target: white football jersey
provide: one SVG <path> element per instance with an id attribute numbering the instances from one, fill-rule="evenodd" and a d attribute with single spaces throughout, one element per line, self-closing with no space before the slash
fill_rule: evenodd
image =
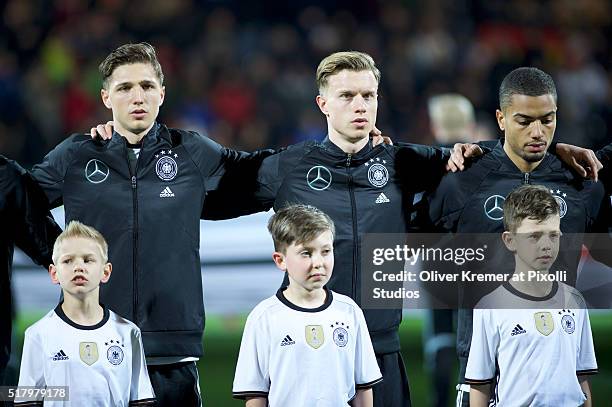
<path id="1" fill-rule="evenodd" d="M 233 397 L 240 398 L 263 396 L 267 398 L 270 407 L 282 406 L 335 407 L 346 404 L 356 395 L 356 389 L 366 389 L 381 381 L 382 377 L 375 356 L 363 313 L 350 297 L 328 291 L 324 305 L 315 309 L 303 309 L 289 302 L 279 289 L 278 294 L 263 301 L 250 313 L 245 326 L 233 386 Z"/>
<path id="2" fill-rule="evenodd" d="M 60 305 L 26 330 L 19 382 L 19 386 L 35 386 L 41 388 L 52 386 L 68 386 L 69 401 L 45 401 L 44 406 L 109 406 L 152 405 L 155 398 L 146 367 L 140 331 L 136 325 L 105 308 L 102 322 L 92 326 L 79 325 L 69 319 L 62 310 Z M 18 398 L 15 405 L 28 404 L 32 399 Z"/>
<path id="3" fill-rule="evenodd" d="M 475 309 L 471 347 L 465 376 L 467 384 L 485 384 L 497 381 L 496 397 L 497 406 L 580 406 L 586 400 L 576 375 L 596 374 L 597 367 L 588 313 L 584 307 L 559 309 L 550 307 L 551 302 L 556 303 L 560 297 L 564 302 L 581 294 L 563 283 L 552 289 L 556 292 L 543 299 L 541 308 L 537 308 L 537 301 L 532 297 L 526 296 L 515 298 L 513 304 L 524 306 L 520 309 Z M 489 295 L 498 298 L 509 295 L 506 283 Z M 485 297 L 483 303 L 493 303 Z M 575 305 L 582 301 L 572 301 Z"/>

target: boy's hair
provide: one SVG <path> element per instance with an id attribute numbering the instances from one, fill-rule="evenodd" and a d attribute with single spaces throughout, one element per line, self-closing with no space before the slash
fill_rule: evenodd
<path id="1" fill-rule="evenodd" d="M 110 53 L 99 66 L 99 70 L 102 75 L 103 85 L 104 89 L 108 89 L 108 79 L 112 74 L 116 68 L 123 65 L 139 63 L 147 63 L 151 64 L 158 79 L 162 86 L 164 77 L 161 66 L 157 58 L 154 47 L 148 43 L 142 42 L 143 43 L 133 44 L 131 43 L 122 45 Z"/>
<path id="2" fill-rule="evenodd" d="M 310 205 L 290 205 L 280 210 L 273 215 L 268 223 L 268 229 L 273 238 L 275 251 L 285 253 L 287 247 L 293 244 L 302 244 L 314 240 L 322 233 L 329 231 L 335 236 L 335 229 L 334 224 L 330 217 L 320 210 Z"/>
<path id="3" fill-rule="evenodd" d="M 358 71 L 371 71 L 374 75 L 378 84 L 381 78 L 381 74 L 374 61 L 371 56 L 365 53 L 356 51 L 343 51 L 334 53 L 324 58 L 320 63 L 316 72 L 316 81 L 319 92 L 322 93 L 328 82 L 329 77 L 343 70 Z"/>
<path id="4" fill-rule="evenodd" d="M 533 96 L 552 95 L 556 103 L 557 100 L 557 93 L 555 83 L 550 75 L 537 68 L 531 67 L 520 67 L 510 72 L 503 80 L 500 86 L 499 93 L 499 102 L 502 112 L 511 105 L 512 96 L 516 94 L 520 95 Z"/>
<path id="5" fill-rule="evenodd" d="M 504 226 L 506 231 L 515 232 L 523 220 L 527 218 L 541 222 L 553 215 L 558 215 L 560 212 L 559 204 L 553 195 L 546 187 L 537 185 L 524 185 L 517 188 L 510 193 L 505 200 L 503 210 L 504 218 Z"/>
<path id="6" fill-rule="evenodd" d="M 102 234 L 94 228 L 81 223 L 77 221 L 71 221 L 63 232 L 59 235 L 54 244 L 52 257 L 55 264 L 58 262 L 60 253 L 59 252 L 59 245 L 65 240 L 71 238 L 83 238 L 92 240 L 98 245 L 104 263 L 106 263 L 108 259 L 108 245 Z"/>

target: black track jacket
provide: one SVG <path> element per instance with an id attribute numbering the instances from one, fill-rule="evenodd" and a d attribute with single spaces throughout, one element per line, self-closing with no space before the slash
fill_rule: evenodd
<path id="1" fill-rule="evenodd" d="M 504 151 L 500 141 L 492 151 L 474 162 L 464 172 L 449 174 L 444 177 L 436 191 L 430 197 L 430 219 L 439 230 L 461 233 L 497 233 L 501 234 L 504 230 L 503 221 L 503 201 L 510 192 L 522 184 L 530 183 L 545 186 L 553 192 L 561 207 L 561 232 L 567 233 L 604 232 L 606 224 L 598 220 L 604 212 L 607 198 L 602 184 L 583 179 L 572 171 L 554 155 L 548 154 L 534 171 L 527 173 L 520 172 Z M 471 342 L 472 324 L 472 309 L 460 309 L 457 330 L 457 350 L 460 362 L 459 382 L 464 383 L 464 375 Z M 579 259 L 576 249 L 566 256 L 561 247 L 557 263 L 562 262 L 567 266 L 557 269 L 576 270 Z"/>
<path id="2" fill-rule="evenodd" d="M 64 204 L 67 221 L 78 220 L 99 230 L 109 242 L 109 258 L 113 265 L 113 273 L 108 283 L 101 286 L 100 301 L 118 314 L 136 323 L 141 328 L 146 355 L 150 357 L 175 356 L 201 356 L 204 321 L 203 297 L 199 251 L 200 216 L 207 192 L 216 189 L 228 168 L 242 174 L 246 183 L 249 174 L 254 174 L 266 152 L 247 154 L 224 148 L 208 138 L 192 132 L 169 128 L 156 123 L 144 138 L 134 175 L 130 171 L 126 139 L 115 133 L 109 142 L 93 141 L 89 135 L 73 135 L 61 143 L 47 155 L 42 163 L 34 167 L 33 174 L 44 189 L 52 208 Z"/>
<path id="3" fill-rule="evenodd" d="M 264 160 L 259 172 L 255 206 L 260 205 L 277 210 L 290 204 L 308 204 L 316 207 L 328 214 L 335 223 L 336 233 L 334 244 L 335 262 L 333 274 L 327 286 L 334 291 L 351 297 L 360 305 L 361 281 L 361 237 L 367 233 L 407 233 L 415 193 L 431 188 L 439 182 L 450 154 L 448 150 L 413 144 L 371 146 L 371 141 L 360 151 L 354 154 L 347 154 L 327 138 L 323 142 L 308 141 L 291 146 Z M 401 321 L 401 309 L 381 310 L 363 310 L 376 354 L 395 352 L 399 350 L 398 326 Z M 222 205 L 228 199 L 226 194 L 217 199 L 212 193 L 204 212 L 207 219 L 234 217 L 236 208 Z M 249 198 L 233 198 L 246 206 Z"/>

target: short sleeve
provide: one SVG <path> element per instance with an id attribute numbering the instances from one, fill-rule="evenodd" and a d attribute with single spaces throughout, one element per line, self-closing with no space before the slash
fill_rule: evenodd
<path id="1" fill-rule="evenodd" d="M 22 356 L 18 386 L 33 386 L 39 388 L 46 388 L 46 383 L 44 376 L 44 357 L 42 357 L 45 353 L 39 336 L 28 329 L 25 333 L 24 346 Z M 39 399 L 35 398 L 20 397 L 15 399 L 15 405 L 24 406 L 36 405 L 33 401 L 42 401 L 42 395 Z"/>
<path id="2" fill-rule="evenodd" d="M 491 383 L 495 377 L 496 367 L 496 357 L 500 338 L 493 317 L 492 310 L 486 309 L 475 309 L 473 312 L 473 327 L 470 351 L 465 376 L 466 383 L 475 385 Z"/>
<path id="3" fill-rule="evenodd" d="M 580 335 L 580 340 L 576 363 L 577 375 L 583 375 L 594 374 L 598 371 L 593 342 L 589 316 L 587 309 L 583 309 L 580 311 L 584 313 L 584 317 L 582 320 L 582 325 Z"/>
<path id="4" fill-rule="evenodd" d="M 355 347 L 355 383 L 356 389 L 366 389 L 370 388 L 383 380 L 375 355 L 373 347 L 365 319 L 361 310 L 357 306 L 355 310 L 357 323 L 357 334 Z"/>
<path id="5" fill-rule="evenodd" d="M 244 330 L 241 343 L 232 390 L 233 397 L 243 399 L 249 397 L 267 397 L 270 389 L 269 355 L 268 337 L 265 327 L 265 318 L 260 316 L 256 318 L 251 314 L 247 319 Z"/>
<path id="6" fill-rule="evenodd" d="M 132 367 L 130 389 L 130 406 L 135 405 L 142 406 L 155 404 L 155 396 L 149 377 L 146 365 L 145 357 L 140 330 L 136 328 L 132 331 L 131 339 L 132 343 Z"/>

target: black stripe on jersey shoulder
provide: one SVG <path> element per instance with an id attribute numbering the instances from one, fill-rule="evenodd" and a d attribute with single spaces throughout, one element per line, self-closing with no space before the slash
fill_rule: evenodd
<path id="1" fill-rule="evenodd" d="M 243 391 L 239 392 L 234 392 L 232 393 L 232 397 L 238 399 L 245 399 L 251 397 L 263 397 L 267 398 L 269 393 L 268 392 L 256 391 Z"/>
<path id="2" fill-rule="evenodd" d="M 25 407 L 42 407 L 43 405 L 43 401 L 25 401 L 21 402 L 14 402 L 15 407 L 16 406 Z"/>
<path id="3" fill-rule="evenodd" d="M 148 399 L 133 400 L 129 401 L 129 406 L 152 406 L 156 405 L 156 398 L 146 398 Z"/>
<path id="4" fill-rule="evenodd" d="M 576 373 L 577 376 L 584 375 L 593 375 L 598 373 L 598 369 L 588 369 L 584 370 L 577 370 Z"/>
<path id="5" fill-rule="evenodd" d="M 379 383 L 383 381 L 383 376 L 379 377 L 379 378 L 369 382 L 361 384 L 356 384 L 356 389 L 362 390 L 363 389 L 368 389 Z"/>
<path id="6" fill-rule="evenodd" d="M 61 306 L 62 306 L 63 301 L 58 304 L 54 311 L 57 315 L 65 322 L 69 325 L 77 329 L 84 330 L 94 330 L 99 328 L 103 326 L 108 322 L 110 314 L 108 308 L 101 304 L 103 311 L 103 317 L 101 321 L 94 325 L 88 326 L 78 324 L 67 317 L 64 312 Z"/>
<path id="7" fill-rule="evenodd" d="M 465 383 L 468 384 L 472 385 L 477 385 L 490 384 L 494 382 L 495 381 L 495 377 L 488 379 L 481 380 L 475 379 L 471 379 L 466 377 L 465 379 Z"/>

